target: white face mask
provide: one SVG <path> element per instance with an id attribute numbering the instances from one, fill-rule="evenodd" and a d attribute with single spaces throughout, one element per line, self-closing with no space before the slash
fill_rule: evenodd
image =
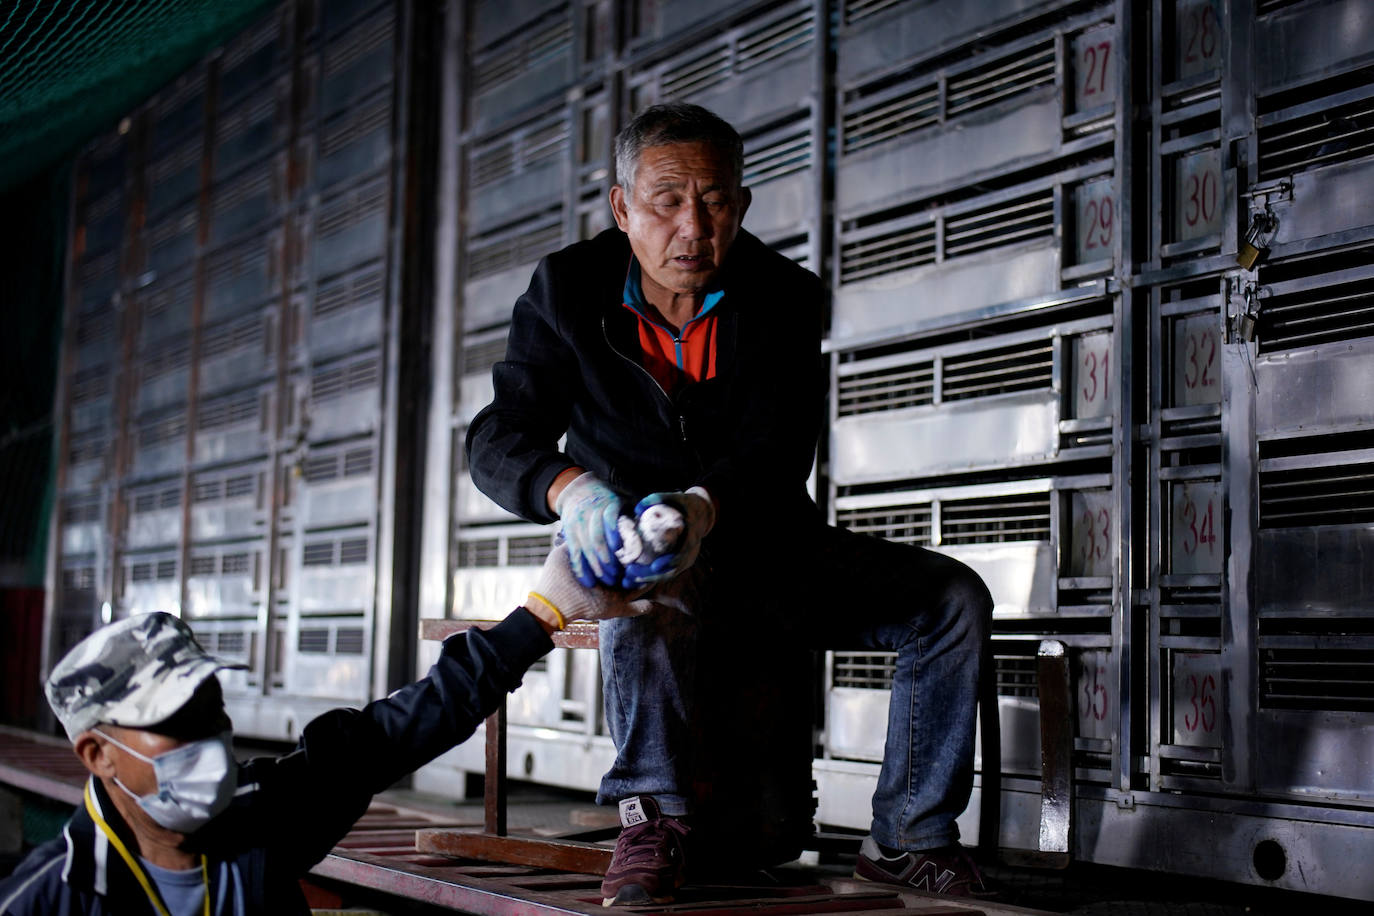
<path id="1" fill-rule="evenodd" d="M 137 796 L 115 776 L 114 782 L 136 801 L 155 822 L 168 829 L 185 834 L 192 833 L 227 808 L 237 788 L 237 766 L 232 754 L 232 732 L 227 730 L 215 737 L 195 741 L 153 757 L 148 757 L 101 731 L 101 735 L 131 755 L 153 764 L 158 790 L 156 794 Z"/>

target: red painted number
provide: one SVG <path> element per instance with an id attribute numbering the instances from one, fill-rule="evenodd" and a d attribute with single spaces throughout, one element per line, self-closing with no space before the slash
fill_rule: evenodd
<path id="1" fill-rule="evenodd" d="M 1186 26 L 1186 43 L 1184 63 L 1193 63 L 1199 60 L 1209 60 L 1215 55 L 1218 31 L 1215 13 L 1210 2 L 1190 11 Z"/>
<path id="2" fill-rule="evenodd" d="M 1082 553 L 1084 560 L 1090 562 L 1094 559 L 1101 559 L 1106 556 L 1109 548 L 1110 528 L 1110 514 L 1106 508 L 1101 508 L 1095 514 L 1090 508 L 1085 510 L 1083 517 L 1083 521 L 1087 528 L 1087 534 Z"/>
<path id="3" fill-rule="evenodd" d="M 1205 545 L 1209 554 L 1213 552 L 1213 545 L 1217 539 L 1214 528 L 1214 515 L 1212 502 L 1209 498 L 1205 511 L 1200 513 L 1195 502 L 1189 499 L 1184 507 L 1183 516 L 1188 528 L 1183 543 L 1184 554 L 1192 555 Z"/>
<path id="4" fill-rule="evenodd" d="M 1106 672 L 1104 667 L 1085 664 L 1083 668 L 1083 691 L 1085 699 L 1084 705 L 1080 713 L 1080 718 L 1101 721 L 1106 720 L 1107 710 L 1107 689 L 1103 682 Z"/>
<path id="5" fill-rule="evenodd" d="M 1114 206 L 1112 198 L 1108 197 L 1101 200 L 1090 199 L 1085 209 L 1085 224 L 1087 228 L 1085 248 L 1090 249 L 1109 246 L 1111 242 L 1114 216 Z"/>
<path id="6" fill-rule="evenodd" d="M 1200 175 L 1189 175 L 1187 185 L 1187 192 L 1184 217 L 1187 224 L 1194 227 L 1199 221 L 1210 224 L 1216 211 L 1218 188 L 1218 178 L 1210 171 Z"/>
<path id="7" fill-rule="evenodd" d="M 1187 389 L 1206 388 L 1211 387 L 1215 381 L 1210 375 L 1216 356 L 1216 341 L 1210 331 L 1203 331 L 1200 336 L 1195 333 L 1189 333 L 1185 341 L 1185 355 L 1184 382 Z"/>
<path id="8" fill-rule="evenodd" d="M 1103 353 L 1099 361 L 1098 353 L 1092 351 L 1088 351 L 1084 353 L 1083 362 L 1085 381 L 1082 391 L 1084 400 L 1091 403 L 1095 401 L 1099 395 L 1099 390 L 1104 399 L 1108 397 L 1109 389 L 1108 381 L 1109 353 Z M 1101 379 L 1099 383 L 1099 370 L 1101 374 Z"/>
<path id="9" fill-rule="evenodd" d="M 1086 74 L 1083 87 L 1083 96 L 1085 97 L 1105 92 L 1106 88 L 1107 69 L 1111 45 L 1111 41 L 1104 41 L 1094 45 L 1085 46 L 1083 56 L 1086 67 Z"/>
<path id="10" fill-rule="evenodd" d="M 1196 732 L 1199 728 L 1206 733 L 1211 733 L 1215 725 L 1215 703 L 1214 696 L 1216 685 L 1213 676 L 1209 674 L 1199 680 L 1197 675 L 1189 675 L 1191 711 L 1185 713 L 1184 724 L 1187 731 Z"/>

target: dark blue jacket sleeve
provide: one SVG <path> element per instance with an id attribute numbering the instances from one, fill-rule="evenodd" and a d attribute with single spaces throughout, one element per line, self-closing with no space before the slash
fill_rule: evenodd
<path id="1" fill-rule="evenodd" d="M 438 660 L 424 678 L 360 709 L 335 709 L 309 722 L 296 749 L 281 758 L 250 761 L 242 768 L 240 782 L 259 786 L 244 797 L 247 803 L 228 821 L 244 841 L 271 844 L 275 861 L 302 873 L 326 854 L 366 810 L 373 796 L 472 735 L 478 724 L 495 711 L 505 694 L 518 687 L 527 668 L 551 649 L 553 644 L 535 616 L 520 608 L 488 630 L 471 629 L 445 640 Z"/>

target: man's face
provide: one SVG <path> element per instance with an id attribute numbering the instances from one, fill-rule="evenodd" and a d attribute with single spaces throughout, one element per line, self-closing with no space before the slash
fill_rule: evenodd
<path id="1" fill-rule="evenodd" d="M 710 286 L 738 232 L 750 200 L 748 189 L 740 189 L 731 162 L 711 145 L 693 141 L 645 148 L 640 155 L 632 189 L 628 192 L 618 186 L 611 187 L 610 200 L 618 227 L 626 233 L 641 270 L 641 280 L 646 298 L 657 306 L 667 296 L 699 296 Z"/>

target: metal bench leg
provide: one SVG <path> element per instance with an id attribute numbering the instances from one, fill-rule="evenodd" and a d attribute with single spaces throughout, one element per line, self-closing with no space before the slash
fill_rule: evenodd
<path id="1" fill-rule="evenodd" d="M 1072 797 L 1073 793 L 1073 714 L 1067 651 L 1064 643 L 1056 640 L 1043 640 L 1037 652 L 1041 740 L 1042 790 L 1038 846 L 1040 864 L 1046 867 L 1066 868 L 1071 860 Z"/>
<path id="2" fill-rule="evenodd" d="M 490 715 L 486 721 L 484 798 L 484 828 L 486 833 L 497 836 L 507 836 L 507 701 L 503 699 L 495 712 Z"/>

